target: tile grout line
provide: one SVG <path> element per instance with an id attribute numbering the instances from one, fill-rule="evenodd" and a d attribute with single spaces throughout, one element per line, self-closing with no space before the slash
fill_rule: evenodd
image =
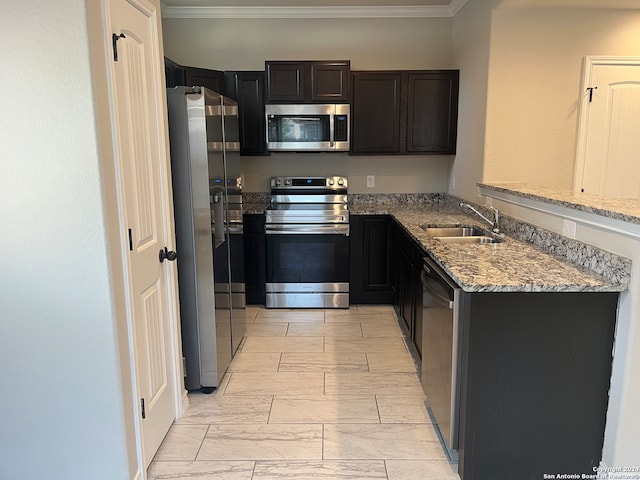
<path id="1" fill-rule="evenodd" d="M 206 439 L 211 426 L 211 424 L 208 424 L 206 430 L 196 454 L 193 459 L 194 462 L 198 460 L 197 459 L 203 446 Z"/>
<path id="2" fill-rule="evenodd" d="M 275 395 L 271 395 L 271 401 L 268 415 L 267 416 L 267 420 L 266 424 L 271 424 L 270 419 L 271 421 L 271 416 L 275 399 Z"/>
<path id="3" fill-rule="evenodd" d="M 387 461 L 389 460 L 385 459 L 383 460 L 384 464 L 385 473 L 387 480 L 389 480 L 389 475 Z"/>
<path id="4" fill-rule="evenodd" d="M 376 407 L 378 418 L 379 423 L 382 424 L 381 418 L 380 409 L 378 401 L 378 396 L 376 395 L 374 395 L 375 403 L 376 403 Z"/>

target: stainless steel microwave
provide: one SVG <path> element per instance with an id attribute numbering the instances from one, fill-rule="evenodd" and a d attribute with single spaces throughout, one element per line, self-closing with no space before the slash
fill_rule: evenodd
<path id="1" fill-rule="evenodd" d="M 268 104 L 265 106 L 267 137 L 267 149 L 273 151 L 349 151 L 350 142 L 350 104 Z"/>

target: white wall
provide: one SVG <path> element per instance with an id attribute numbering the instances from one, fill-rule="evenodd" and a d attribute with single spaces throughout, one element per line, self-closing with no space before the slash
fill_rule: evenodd
<path id="1" fill-rule="evenodd" d="M 131 395 L 127 396 L 127 364 L 123 365 L 122 324 L 124 320 L 120 292 L 116 292 L 105 206 L 102 154 L 98 145 L 97 131 L 92 68 L 102 69 L 90 63 L 90 42 L 99 50 L 106 38 L 101 34 L 90 41 L 85 0 L 68 0 L 64 2 L 6 0 L 0 18 L 0 43 L 4 46 L 0 71 L 2 174 L 0 178 L 0 213 L 2 261 L 0 271 L 0 356 L 2 393 L 0 404 L 3 415 L 0 439 L 0 479 L 128 479 L 135 467 L 131 462 L 136 453 L 129 448 L 132 436 Z M 90 2 L 94 24 L 98 2 Z"/>
<path id="2" fill-rule="evenodd" d="M 221 70 L 264 70 L 264 60 L 351 60 L 351 70 L 435 69 L 452 68 L 451 51 L 451 18 L 389 18 L 378 19 L 163 19 L 165 55 L 181 64 Z M 275 154 L 269 157 L 244 157 L 242 161 L 246 192 L 268 192 L 268 177 L 275 175 L 291 174 L 304 175 L 349 175 L 350 191 L 354 193 L 392 193 L 447 192 L 453 156 L 350 156 L 346 154 Z M 366 175 L 376 175 L 375 188 L 366 188 Z"/>
<path id="3" fill-rule="evenodd" d="M 521 180 L 536 185 L 572 189 L 573 183 L 579 109 L 581 98 L 583 59 L 585 55 L 640 56 L 640 10 L 630 10 L 538 8 L 499 8 L 494 12 L 491 45 L 490 76 L 489 81 L 484 178 L 486 182 Z"/>

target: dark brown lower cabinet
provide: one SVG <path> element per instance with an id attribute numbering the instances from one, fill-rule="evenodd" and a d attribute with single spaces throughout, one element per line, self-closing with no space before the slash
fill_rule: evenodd
<path id="1" fill-rule="evenodd" d="M 469 294 L 468 309 L 462 317 L 462 349 L 461 418 L 459 460 L 459 472 L 462 480 L 540 480 L 547 474 L 593 475 L 601 459 L 610 380 L 618 293 L 534 293 L 485 293 Z"/>
<path id="2" fill-rule="evenodd" d="M 393 223 L 388 215 L 350 215 L 350 304 L 390 304 L 393 300 L 392 285 L 393 281 L 392 260 L 392 231 Z"/>
<path id="3" fill-rule="evenodd" d="M 245 277 L 246 303 L 252 305 L 265 305 L 266 301 L 265 283 L 266 279 L 265 236 L 264 230 L 265 218 L 264 214 L 245 214 L 243 217 L 244 230 L 243 234 L 244 240 L 244 251 L 245 257 L 244 261 Z"/>
<path id="4" fill-rule="evenodd" d="M 421 355 L 422 327 L 422 293 L 421 272 L 425 253 L 422 249 L 398 224 L 394 222 L 394 265 L 395 271 L 394 280 L 394 306 L 398 319 L 408 338 L 419 355 Z"/>
<path id="5" fill-rule="evenodd" d="M 459 326 L 460 386 L 458 403 L 460 410 L 459 446 L 459 474 L 462 480 L 541 480 L 546 475 L 568 474 L 588 478 L 601 461 L 611 373 L 618 298 L 617 292 L 462 292 Z M 394 308 L 420 355 L 422 333 L 422 288 L 420 276 L 421 260 L 426 253 L 399 225 L 393 222 Z"/>

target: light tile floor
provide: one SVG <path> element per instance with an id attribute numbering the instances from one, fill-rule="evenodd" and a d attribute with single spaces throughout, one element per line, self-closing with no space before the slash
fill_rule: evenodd
<path id="1" fill-rule="evenodd" d="M 459 480 L 455 466 L 448 462 L 424 407 L 424 397 L 412 358 L 406 347 L 391 306 L 353 306 L 347 310 L 271 310 L 247 307 L 247 336 L 217 391 L 209 395 L 194 393 L 189 395 L 190 408 L 171 428 L 148 471 L 148 479 L 253 480 L 293 479 L 298 480 Z"/>

